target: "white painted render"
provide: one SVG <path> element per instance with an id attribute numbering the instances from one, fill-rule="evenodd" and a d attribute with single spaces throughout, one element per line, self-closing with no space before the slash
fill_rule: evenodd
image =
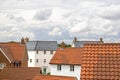
<path id="1" fill-rule="evenodd" d="M 51 75 L 55 75 L 66 76 L 70 76 L 75 77 L 79 80 L 80 80 L 81 66 L 77 65 L 74 66 L 74 71 L 70 71 L 70 65 L 61 65 L 61 70 L 57 70 L 57 65 L 56 64 L 52 64 L 51 63 L 50 68 Z"/>
<path id="2" fill-rule="evenodd" d="M 28 63 L 28 67 L 41 67 L 42 71 L 43 72 L 44 72 L 43 69 L 46 68 L 46 73 L 49 73 L 50 71 L 50 64 L 49 63 L 52 58 L 54 55 L 56 51 L 55 52 L 54 50 L 52 55 L 50 51 L 46 51 L 46 54 L 44 54 L 44 51 L 38 51 L 38 54 L 37 51 L 28 51 L 28 56 L 29 58 Z M 30 63 L 30 59 L 32 59 L 32 63 Z M 35 61 L 38 59 L 38 62 Z M 46 59 L 46 62 L 43 61 Z"/>

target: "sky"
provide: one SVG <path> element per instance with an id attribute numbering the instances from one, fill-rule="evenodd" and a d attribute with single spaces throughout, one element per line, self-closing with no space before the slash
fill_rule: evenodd
<path id="1" fill-rule="evenodd" d="M 102 37 L 104 41 L 109 42 L 120 42 L 120 0 L 0 0 L 0 42 L 9 41 L 19 41 L 23 37 L 27 37 L 31 40 L 33 40 L 56 41 L 60 42 L 65 41 L 66 43 L 70 43 L 72 42 L 74 37 L 77 37 L 79 41 L 80 40 L 98 40 Z"/>

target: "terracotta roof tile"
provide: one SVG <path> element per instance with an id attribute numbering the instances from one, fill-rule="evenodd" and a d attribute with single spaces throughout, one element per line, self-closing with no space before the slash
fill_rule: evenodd
<path id="1" fill-rule="evenodd" d="M 119 80 L 120 78 L 120 60 L 119 62 L 120 58 L 120 43 L 105 43 L 101 44 L 85 44 L 83 49 L 82 64 L 81 79 L 82 80 Z"/>
<path id="2" fill-rule="evenodd" d="M 66 48 L 62 50 L 61 49 L 57 49 L 56 53 L 53 57 L 50 62 L 50 64 L 73 64 L 80 65 L 81 64 L 82 56 L 82 48 Z"/>
<path id="3" fill-rule="evenodd" d="M 76 78 L 74 77 L 61 76 L 48 75 L 37 75 L 39 76 L 35 76 L 33 80 L 76 80 Z"/>
<path id="4" fill-rule="evenodd" d="M 32 80 L 34 76 L 40 74 L 40 68 L 29 68 L 25 67 L 15 68 L 8 67 L 4 68 L 2 71 L 1 69 L 0 76 L 0 80 Z"/>
<path id="5" fill-rule="evenodd" d="M 25 45 L 22 44 L 17 42 L 7 42 L 5 43 L 0 43 L 0 47 L 4 52 L 7 56 L 7 58 L 8 56 L 10 60 L 15 60 L 13 61 L 17 60 L 15 61 L 21 61 L 25 52 L 26 52 L 25 49 Z"/>

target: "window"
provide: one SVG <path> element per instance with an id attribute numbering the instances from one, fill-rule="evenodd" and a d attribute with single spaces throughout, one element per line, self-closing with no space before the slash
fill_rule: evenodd
<path id="1" fill-rule="evenodd" d="M 53 54 L 53 50 L 52 51 L 51 49 L 50 54 Z"/>
<path id="2" fill-rule="evenodd" d="M 46 51 L 44 49 L 44 54 L 46 54 Z"/>
<path id="3" fill-rule="evenodd" d="M 44 59 L 44 63 L 46 63 L 46 59 Z"/>
<path id="4" fill-rule="evenodd" d="M 74 71 L 74 65 L 70 65 L 70 71 Z"/>
<path id="5" fill-rule="evenodd" d="M 2 68 L 2 63 L 0 63 L 0 68 Z"/>
<path id="6" fill-rule="evenodd" d="M 40 52 L 37 50 L 36 53 L 37 54 Z"/>
<path id="7" fill-rule="evenodd" d="M 57 70 L 61 70 L 61 65 L 57 65 Z"/>
<path id="8" fill-rule="evenodd" d="M 30 64 L 32 61 L 32 59 L 30 59 Z"/>
<path id="9" fill-rule="evenodd" d="M 7 65 L 5 63 L 0 63 L 0 69 L 2 69 Z"/>
<path id="10" fill-rule="evenodd" d="M 38 63 L 38 61 L 40 60 L 36 59 L 36 63 Z"/>

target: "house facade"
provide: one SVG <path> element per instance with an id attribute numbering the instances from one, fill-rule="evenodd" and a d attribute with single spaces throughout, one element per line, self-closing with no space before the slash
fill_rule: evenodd
<path id="1" fill-rule="evenodd" d="M 50 62 L 50 69 L 51 75 L 56 75 L 67 76 L 76 77 L 77 80 L 80 80 L 81 69 L 81 65 L 82 53 L 82 48 L 67 48 L 63 49 L 57 49 L 57 50 L 54 56 Z"/>
<path id="2" fill-rule="evenodd" d="M 50 67 L 49 63 L 51 59 L 54 55 L 56 51 L 57 47 L 57 41 L 30 41 L 26 43 L 28 54 L 28 59 L 29 57 L 28 63 L 28 67 L 41 67 L 42 71 L 43 74 L 47 74 L 50 73 Z"/>

